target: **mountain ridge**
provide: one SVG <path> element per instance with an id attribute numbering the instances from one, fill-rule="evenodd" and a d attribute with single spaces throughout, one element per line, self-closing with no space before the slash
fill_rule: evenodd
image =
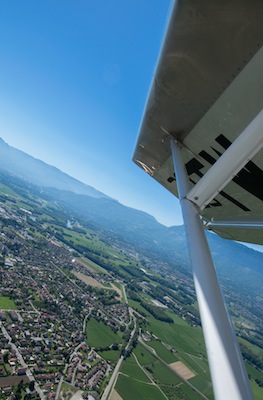
<path id="1" fill-rule="evenodd" d="M 45 187 L 55 187 L 62 190 L 68 190 L 80 194 L 85 194 L 92 197 L 98 198 L 102 197 L 109 198 L 107 195 L 67 174 L 56 167 L 48 164 L 26 153 L 11 146 L 0 137 L 0 169 L 4 170 L 37 185 Z"/>

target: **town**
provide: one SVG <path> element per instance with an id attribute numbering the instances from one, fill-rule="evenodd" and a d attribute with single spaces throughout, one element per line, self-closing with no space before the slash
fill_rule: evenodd
<path id="1" fill-rule="evenodd" d="M 0 213 L 5 222 L 0 238 L 0 247 L 4 256 L 1 261 L 1 297 L 10 299 L 10 309 L 0 311 L 1 326 L 2 330 L 0 340 L 2 352 L 0 356 L 0 379 L 5 380 L 7 386 L 2 388 L 2 392 L 9 396 L 12 392 L 12 386 L 20 381 L 32 383 L 27 390 L 29 398 L 54 399 L 58 398 L 63 381 L 81 390 L 83 398 L 88 398 L 88 393 L 95 398 L 112 370 L 112 365 L 86 344 L 86 326 L 88 319 L 92 316 L 110 327 L 114 332 L 125 331 L 128 325 L 132 323 L 127 305 L 121 302 L 118 293 L 112 288 L 103 291 L 86 285 L 82 280 L 77 279 L 73 282 L 67 275 L 67 271 L 74 269 L 75 276 L 80 274 L 101 280 L 101 287 L 111 280 L 110 275 L 100 276 L 88 269 L 73 257 L 73 250 L 54 240 L 32 237 L 24 227 L 17 230 L 13 225 L 19 224 L 23 226 L 31 212 L 21 209 L 17 212 L 1 203 Z"/>

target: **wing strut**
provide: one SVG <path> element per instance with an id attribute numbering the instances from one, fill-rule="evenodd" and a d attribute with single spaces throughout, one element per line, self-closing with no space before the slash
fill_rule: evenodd
<path id="1" fill-rule="evenodd" d="M 216 400 L 223 400 L 227 399 L 236 400 L 248 400 L 253 399 L 253 397 L 241 353 L 223 297 L 219 284 L 208 244 L 200 217 L 196 207 L 187 197 L 190 189 L 188 177 L 182 157 L 180 145 L 176 140 L 171 139 L 171 147 L 178 192 L 183 215 L 187 241 L 190 258 L 192 264 L 194 281 L 205 340 L 215 397 Z"/>

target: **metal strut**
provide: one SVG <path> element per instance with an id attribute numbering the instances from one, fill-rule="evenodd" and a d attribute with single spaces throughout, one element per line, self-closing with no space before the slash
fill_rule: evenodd
<path id="1" fill-rule="evenodd" d="M 194 281 L 207 352 L 213 386 L 215 398 L 217 400 L 252 400 L 253 398 L 247 374 L 241 353 L 223 297 L 219 284 L 208 244 L 198 211 L 195 205 L 187 198 L 190 188 L 188 177 L 181 153 L 180 144 L 172 138 L 171 143 L 171 147 L 178 191 L 184 222 L 189 254 L 192 265 Z"/>

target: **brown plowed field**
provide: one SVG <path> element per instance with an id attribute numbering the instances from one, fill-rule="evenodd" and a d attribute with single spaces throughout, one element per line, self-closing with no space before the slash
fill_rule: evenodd
<path id="1" fill-rule="evenodd" d="M 171 367 L 176 371 L 178 375 L 180 375 L 183 379 L 188 380 L 194 377 L 195 375 L 187 366 L 180 361 L 175 362 L 168 365 Z"/>

